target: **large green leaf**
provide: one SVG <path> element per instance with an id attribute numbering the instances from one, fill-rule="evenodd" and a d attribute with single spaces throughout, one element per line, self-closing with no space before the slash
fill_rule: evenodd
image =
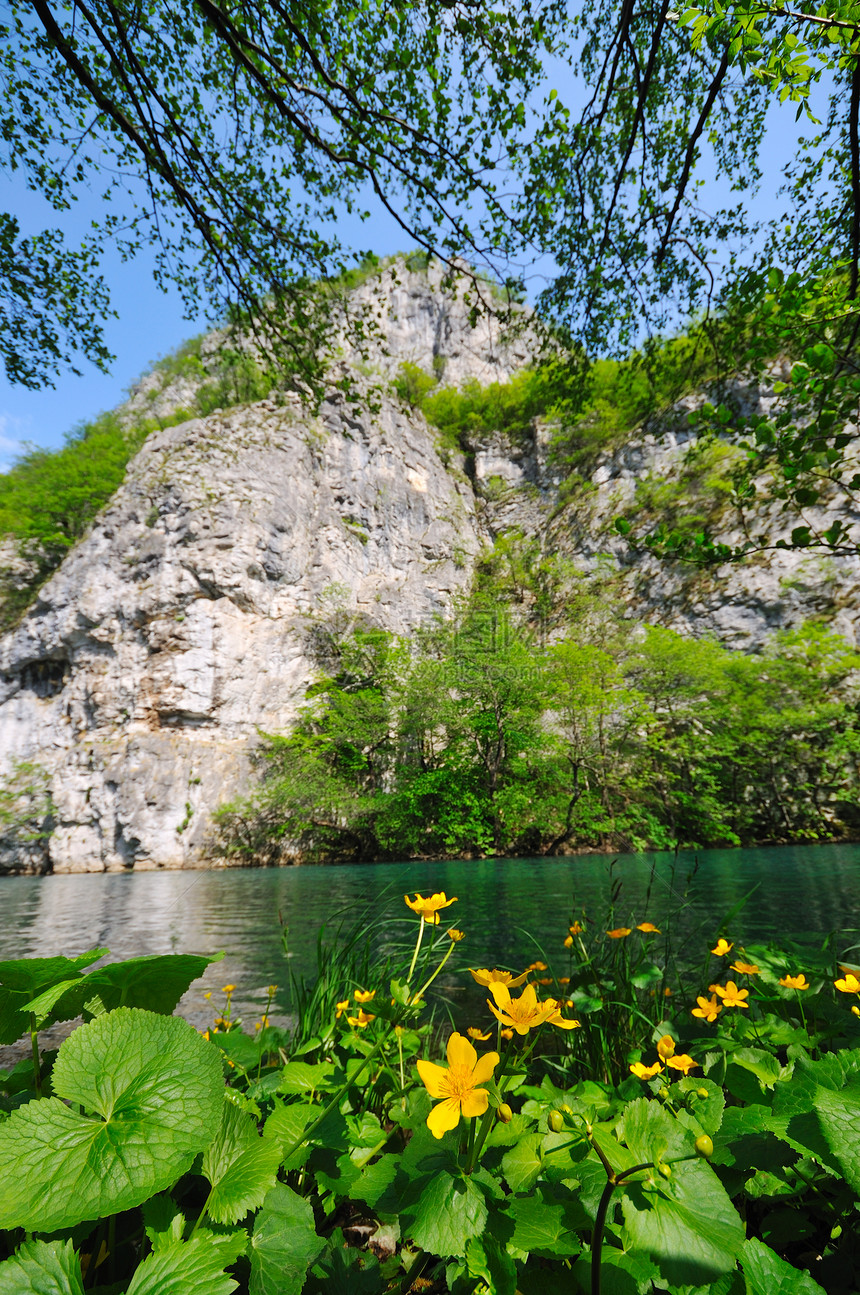
<path id="1" fill-rule="evenodd" d="M 745 1279 L 747 1295 L 825 1295 L 824 1289 L 805 1272 L 797 1269 L 774 1253 L 771 1249 L 759 1240 L 751 1239 L 745 1243 L 741 1259 Z"/>
<path id="2" fill-rule="evenodd" d="M 705 1285 L 734 1267 L 745 1240 L 744 1226 L 714 1171 L 704 1161 L 687 1161 L 674 1166 L 671 1179 L 667 1181 L 655 1175 L 649 1183 L 631 1183 L 626 1187 L 622 1201 L 624 1222 L 623 1241 L 625 1248 L 640 1248 L 657 1262 L 665 1278 L 675 1285 Z"/>
<path id="3" fill-rule="evenodd" d="M 217 1223 L 236 1223 L 249 1211 L 259 1206 L 274 1183 L 281 1160 L 281 1149 L 276 1141 L 263 1139 L 258 1132 L 255 1118 L 224 1100 L 218 1133 L 204 1153 L 202 1171 L 212 1187 L 207 1207 L 208 1215 Z"/>
<path id="4" fill-rule="evenodd" d="M 484 1194 L 470 1176 L 439 1172 L 414 1184 L 400 1217 L 401 1231 L 405 1237 L 409 1237 L 421 1248 L 440 1257 L 463 1256 L 469 1238 L 482 1236 L 488 1217 L 488 1211 Z"/>
<path id="5" fill-rule="evenodd" d="M 186 1242 L 180 1242 L 152 1253 L 138 1266 L 126 1295 L 229 1295 L 237 1289 L 238 1281 L 225 1273 L 224 1268 L 236 1258 L 219 1245 L 213 1245 L 211 1235 L 199 1235 Z"/>
<path id="6" fill-rule="evenodd" d="M 543 1133 L 531 1133 L 524 1136 L 518 1143 L 505 1153 L 502 1160 L 502 1171 L 512 1192 L 527 1192 L 532 1188 L 540 1174 L 543 1166 L 542 1151 Z"/>
<path id="7" fill-rule="evenodd" d="M 842 1056 L 853 1060 L 853 1054 L 838 1054 L 822 1063 L 808 1063 L 797 1068 L 791 1081 L 778 1085 L 774 1098 L 772 1124 L 775 1132 L 797 1150 L 810 1153 L 825 1164 L 841 1172 L 855 1192 L 860 1192 L 860 1079 L 853 1064 L 839 1065 Z"/>
<path id="8" fill-rule="evenodd" d="M 576 1255 L 582 1250 L 576 1231 L 590 1230 L 590 1219 L 576 1196 L 562 1187 L 541 1183 L 528 1195 L 510 1197 L 506 1204 L 506 1214 L 514 1222 L 514 1230 L 509 1243 L 516 1249 L 550 1259 Z"/>
<path id="9" fill-rule="evenodd" d="M 489 1295 L 515 1295 L 517 1284 L 517 1272 L 515 1262 L 492 1235 L 486 1233 L 481 1237 L 473 1237 L 467 1242 L 465 1256 L 467 1269 L 470 1277 L 482 1279 L 486 1284 Z"/>
<path id="10" fill-rule="evenodd" d="M 121 1006 L 136 1007 L 167 1015 L 174 1011 L 182 995 L 193 981 L 201 976 L 212 962 L 220 960 L 222 954 L 212 956 L 172 954 L 168 955 L 147 955 L 109 964 L 82 977 L 57 983 L 27 1003 L 27 1009 L 35 1012 L 38 1018 L 71 1019 L 82 1012 L 94 1016 Z"/>
<path id="11" fill-rule="evenodd" d="M 0 1295 L 84 1295 L 79 1256 L 75 1252 L 72 1241 L 53 1241 L 48 1243 L 38 1240 L 31 1240 L 23 1244 L 13 1257 L 0 1264 Z"/>
<path id="12" fill-rule="evenodd" d="M 250 1252 L 251 1262 L 250 1295 L 300 1295 L 308 1267 L 320 1256 L 326 1241 L 316 1234 L 312 1206 L 284 1184 L 276 1184 L 267 1195 L 255 1220 Z"/>
<path id="13" fill-rule="evenodd" d="M 136 1009 L 121 1008 L 77 1029 L 61 1046 L 53 1072 L 54 1097 L 29 1103 L 0 1125 L 0 1226 L 50 1231 L 131 1208 L 172 1184 L 209 1143 L 217 1129 L 223 1103 L 223 1083 L 218 1052 L 185 1021 Z"/>
<path id="14" fill-rule="evenodd" d="M 12 1044 L 30 1029 L 29 1001 L 59 984 L 71 985 L 80 979 L 84 969 L 108 953 L 106 949 L 98 948 L 72 959 L 63 957 L 8 960 L 0 963 L 0 1044 Z M 72 1019 L 80 1013 L 78 1009 L 66 1015 L 53 1014 L 53 1020 Z"/>

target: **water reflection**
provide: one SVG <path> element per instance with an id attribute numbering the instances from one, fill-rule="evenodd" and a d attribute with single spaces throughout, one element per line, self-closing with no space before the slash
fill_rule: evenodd
<path id="1" fill-rule="evenodd" d="M 116 959 L 146 953 L 226 951 L 184 998 L 181 1011 L 198 1024 L 211 1019 L 211 1007 L 202 994 L 231 981 L 239 987 L 235 1002 L 244 1013 L 260 1013 L 270 981 L 287 982 L 279 914 L 289 927 L 289 955 L 296 969 L 313 971 L 317 929 L 335 913 L 356 914 L 390 904 L 391 921 L 380 929 L 379 952 L 410 936 L 412 919 L 401 900 L 404 890 L 444 890 L 460 902 L 442 916 L 468 932 L 457 952 L 460 965 L 520 966 L 542 955 L 564 974 L 562 943 L 570 916 L 583 910 L 596 923 L 604 920 L 613 879 L 623 885 L 615 919 L 664 922 L 671 913 L 681 942 L 700 947 L 701 938 L 712 939 L 724 917 L 747 894 L 755 892 L 732 920 L 731 931 L 737 940 L 773 937 L 806 937 L 839 928 L 847 948 L 860 921 L 860 844 L 619 857 L 612 867 L 606 855 L 556 859 L 425 862 L 319 869 L 71 875 L 0 880 L 2 911 L 2 957 L 46 956 L 106 945 Z M 455 1000 L 478 1003 L 470 978 L 459 972 L 445 982 Z M 289 1010 L 284 988 L 277 995 L 280 1013 Z"/>

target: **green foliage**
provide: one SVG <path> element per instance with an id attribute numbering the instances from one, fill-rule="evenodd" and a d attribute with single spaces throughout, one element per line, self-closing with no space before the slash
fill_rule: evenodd
<path id="1" fill-rule="evenodd" d="M 573 1277 L 599 1292 L 728 1294 L 744 1285 L 752 1292 L 845 1290 L 858 1274 L 851 1234 L 840 1225 L 860 1191 L 860 1048 L 848 1002 L 860 993 L 847 971 L 835 984 L 833 948 L 787 952 L 773 945 L 737 949 L 728 941 L 687 969 L 688 984 L 715 978 L 716 1019 L 692 1018 L 690 990 L 677 980 L 672 998 L 648 995 L 680 967 L 670 917 L 604 932 L 605 923 L 571 923 L 569 991 L 555 975 L 516 991 L 528 1007 L 523 1031 L 506 1044 L 498 1031 L 482 1061 L 462 1036 L 448 1038 L 446 1063 L 417 1071 L 442 1042 L 427 1009 L 434 985 L 460 946 L 443 928 L 410 916 L 412 947 L 399 941 L 390 967 L 367 955 L 362 987 L 349 984 L 349 962 L 331 958 L 320 970 L 330 1008 L 314 1044 L 290 1055 L 287 1033 L 267 1025 L 252 1039 L 222 1016 L 205 1039 L 181 1020 L 141 1008 L 114 1007 L 72 1033 L 53 1062 L 50 1094 L 20 1087 L 17 1071 L 0 1075 L 0 1091 L 17 1092 L 18 1106 L 0 1125 L 0 1295 L 81 1295 L 93 1278 L 126 1295 L 332 1295 L 345 1290 L 376 1294 L 423 1279 L 455 1295 L 485 1287 L 498 1295 L 565 1290 Z M 68 971 L 73 959 L 4 963 L 4 979 L 24 992 Z M 613 1077 L 597 1080 L 588 1037 L 601 1023 L 610 1052 L 621 1027 L 627 1031 Z M 571 1029 L 539 1024 L 542 987 L 549 982 L 553 1013 L 572 992 L 580 1022 Z M 459 1114 L 457 1125 L 443 1133 L 433 1121 L 450 1090 Z M 486 1094 L 485 1114 L 464 1114 L 470 1088 Z M 727 977 L 745 980 L 744 1006 L 737 1008 Z M 440 894 L 423 900 L 430 918 L 448 899 Z M 436 1079 L 465 1064 L 466 1069 L 449 1089 Z M 601 996 L 589 1004 L 579 985 L 599 984 Z M 653 1069 L 626 1058 L 655 1052 Z M 498 981 L 484 991 L 500 1002 Z"/>
<path id="2" fill-rule="evenodd" d="M 216 1052 L 185 1022 L 136 1009 L 119 1008 L 76 1030 L 61 1047 L 51 1076 L 54 1096 L 18 1108 L 0 1128 L 0 1227 L 50 1231 L 134 1207 L 176 1181 L 208 1143 L 221 1101 L 221 1069 Z"/>
<path id="3" fill-rule="evenodd" d="M 52 799 L 50 791 L 50 776 L 42 765 L 29 761 L 13 760 L 9 772 L 0 779 L 0 848 L 9 847 L 17 854 L 25 846 L 36 846 L 49 838 L 52 826 Z"/>
<path id="4" fill-rule="evenodd" d="M 479 566 L 477 593 L 456 618 L 406 642 L 371 630 L 328 639 L 331 656 L 292 734 L 269 737 L 260 752 L 263 778 L 251 797 L 222 807 L 218 816 L 225 848 L 250 860 L 401 858 L 405 857 L 556 853 L 577 846 L 637 849 L 823 839 L 851 833 L 860 816 L 855 754 L 860 747 L 854 687 L 858 658 L 842 639 L 815 625 L 776 636 L 760 655 L 748 655 L 654 627 L 632 627 L 606 595 L 598 595 L 556 558 L 512 533 Z M 696 472 L 720 471 L 709 458 L 695 458 Z"/>

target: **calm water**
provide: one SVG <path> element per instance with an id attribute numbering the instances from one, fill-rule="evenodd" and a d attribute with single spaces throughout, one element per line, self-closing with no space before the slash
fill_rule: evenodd
<path id="1" fill-rule="evenodd" d="M 237 987 L 237 1003 L 243 1011 L 259 1013 L 268 982 L 287 982 L 279 914 L 288 925 L 293 970 L 314 971 L 317 929 L 334 915 L 391 912 L 379 945 L 415 932 L 402 900 L 403 891 L 443 891 L 459 900 L 444 916 L 468 934 L 456 951 L 460 966 L 522 966 L 543 954 L 562 975 L 566 956 L 561 946 L 570 917 L 583 909 L 594 922 L 603 923 L 613 877 L 623 884 L 615 921 L 630 925 L 647 918 L 660 925 L 672 913 L 675 930 L 698 950 L 742 897 L 758 887 L 730 925 L 736 940 L 786 936 L 800 939 L 835 929 L 842 931 L 842 954 L 860 934 L 860 853 L 860 844 L 765 849 L 620 856 L 611 874 L 607 855 L 557 859 L 426 862 L 344 867 L 15 877 L 0 879 L 0 958 L 77 953 L 102 944 L 117 958 L 148 953 L 225 951 L 227 956 L 187 993 L 180 1010 L 198 1024 L 212 1017 L 203 993 L 232 981 Z M 453 1000 L 471 995 L 471 979 L 460 970 L 446 979 Z M 289 1009 L 284 990 L 277 997 L 281 1014 Z"/>

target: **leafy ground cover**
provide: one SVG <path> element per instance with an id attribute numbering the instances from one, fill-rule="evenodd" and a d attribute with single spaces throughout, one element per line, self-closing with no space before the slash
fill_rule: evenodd
<path id="1" fill-rule="evenodd" d="M 607 924 L 573 912 L 563 947 L 524 969 L 464 967 L 457 900 L 443 894 L 405 896 L 409 944 L 393 919 L 386 956 L 372 958 L 356 931 L 337 949 L 323 944 L 319 979 L 293 986 L 298 1015 L 289 1029 L 262 1018 L 246 1031 L 231 1009 L 235 986 L 226 986 L 212 1027 L 201 1033 L 172 1013 L 184 989 L 212 960 L 186 954 L 100 965 L 101 948 L 80 956 L 0 962 L 0 1043 L 30 1033 L 33 1054 L 0 1076 L 0 1295 L 180 1295 L 421 1291 L 452 1295 L 613 1292 L 623 1295 L 762 1295 L 854 1291 L 860 1272 L 853 1227 L 860 1183 L 860 968 L 835 957 L 832 939 L 803 951 L 736 945 L 724 929 L 681 962 L 666 921 L 612 911 Z M 481 1009 L 472 1023 L 447 1019 L 440 990 L 458 973 L 481 990 Z M 56 1053 L 39 1051 L 39 1032 L 54 1020 L 84 1018 Z"/>

